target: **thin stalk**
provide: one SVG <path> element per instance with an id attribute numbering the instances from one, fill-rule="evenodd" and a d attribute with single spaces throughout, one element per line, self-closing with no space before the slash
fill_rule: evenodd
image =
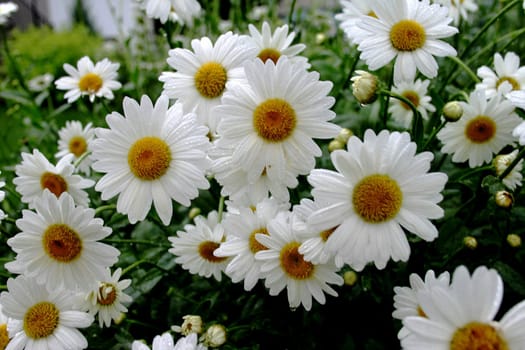
<path id="1" fill-rule="evenodd" d="M 472 79 L 475 83 L 477 83 L 481 82 L 481 81 L 477 75 L 465 64 L 462 60 L 455 56 L 448 56 L 446 57 L 450 59 L 453 61 L 465 71 Z"/>

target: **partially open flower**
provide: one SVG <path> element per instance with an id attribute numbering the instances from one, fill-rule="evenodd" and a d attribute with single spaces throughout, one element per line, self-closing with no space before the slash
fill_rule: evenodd
<path id="1" fill-rule="evenodd" d="M 360 70 L 356 70 L 357 75 L 351 78 L 353 91 L 353 94 L 359 102 L 364 105 L 373 103 L 377 98 L 378 82 L 378 78 L 374 75 L 368 72 Z"/>

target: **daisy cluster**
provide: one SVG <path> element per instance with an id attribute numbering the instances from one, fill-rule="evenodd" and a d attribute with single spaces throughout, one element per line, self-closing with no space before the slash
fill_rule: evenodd
<path id="1" fill-rule="evenodd" d="M 394 329 L 395 346 L 405 349 L 524 349 L 525 303 L 502 304 L 505 283 L 510 286 L 510 303 L 523 299 L 523 274 L 512 267 L 524 263 L 519 232 L 525 219 L 520 195 L 525 148 L 525 68 L 520 61 L 523 45 L 513 44 L 525 31 L 520 28 L 502 37 L 503 42 L 477 47 L 479 38 L 490 30 L 477 15 L 488 13 L 487 6 L 470 0 L 342 0 L 329 14 L 332 31 L 309 40 L 308 22 L 292 4 L 287 25 L 273 11 L 244 14 L 233 3 L 228 9 L 234 23 L 218 22 L 223 4 L 185 0 L 146 0 L 138 2 L 138 13 L 159 26 L 150 32 L 168 43 L 160 46 L 162 65 L 138 65 L 108 57 L 80 57 L 77 62 L 62 62 L 63 77 L 49 73 L 26 85 L 14 61 L 17 83 L 25 91 L 15 101 L 34 95 L 37 102 L 24 106 L 30 112 L 47 102 L 51 119 L 38 118 L 26 122 L 52 132 L 53 148 L 27 139 L 18 163 L 3 171 L 0 183 L 0 215 L 9 256 L 5 259 L 6 285 L 0 295 L 0 349 L 82 349 L 109 346 L 104 334 L 118 335 L 115 340 L 134 350 L 234 348 L 275 321 L 277 329 L 291 320 L 320 325 L 329 321 L 322 311 L 353 306 L 373 314 L 388 305 L 391 309 L 379 324 Z M 360 333 L 346 338 L 347 329 L 335 325 L 337 342 L 314 346 L 340 348 L 345 338 L 348 348 L 377 348 L 380 340 L 361 339 Z M 294 348 L 269 337 L 257 337 L 263 348 Z M 495 23 L 522 1 L 507 2 L 487 23 Z M 181 326 L 166 324 L 180 315 L 185 315 Z M 328 54 L 315 45 L 337 46 Z M 239 18 L 262 18 L 238 26 Z M 320 336 L 316 332 L 305 336 L 304 344 Z M 10 7 L 0 22 L 0 28 L 14 10 Z M 479 50 L 470 61 L 466 54 L 475 47 Z M 148 86 L 140 74 L 154 76 Z M 130 40 L 135 55 L 142 47 Z M 471 28 L 479 30 L 477 35 L 464 35 Z M 407 277 L 411 287 L 401 287 Z"/>

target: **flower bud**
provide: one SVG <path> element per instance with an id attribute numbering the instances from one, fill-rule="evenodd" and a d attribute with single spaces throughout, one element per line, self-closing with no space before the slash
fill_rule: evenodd
<path id="1" fill-rule="evenodd" d="M 502 208 L 507 208 L 511 207 L 514 201 L 512 194 L 509 192 L 504 190 L 500 190 L 495 193 L 495 201 L 498 206 Z"/>
<path id="2" fill-rule="evenodd" d="M 476 249 L 478 244 L 478 243 L 475 237 L 470 236 L 466 236 L 465 238 L 464 236 L 463 242 L 466 247 L 472 250 Z"/>
<path id="3" fill-rule="evenodd" d="M 377 99 L 378 81 L 376 76 L 365 71 L 357 70 L 357 75 L 351 78 L 353 91 L 353 94 L 360 104 L 366 105 L 372 103 Z"/>
<path id="4" fill-rule="evenodd" d="M 454 122 L 458 120 L 462 117 L 463 113 L 463 109 L 461 105 L 458 101 L 451 101 L 447 103 L 443 107 L 442 111 L 443 115 L 447 121 L 452 122 Z"/>
<path id="5" fill-rule="evenodd" d="M 511 247 L 516 248 L 520 247 L 522 243 L 521 237 L 519 235 L 515 234 L 511 234 L 507 235 L 507 242 Z"/>
<path id="6" fill-rule="evenodd" d="M 225 327 L 219 324 L 214 324 L 209 327 L 206 332 L 203 338 L 205 344 L 210 347 L 218 347 L 222 345 L 226 342 L 226 331 Z"/>
<path id="7" fill-rule="evenodd" d="M 193 219 L 197 216 L 200 215 L 201 211 L 200 208 L 194 207 L 192 207 L 189 212 L 188 215 L 189 219 Z"/>
<path id="8" fill-rule="evenodd" d="M 347 271 L 343 274 L 344 284 L 349 286 L 353 286 L 357 281 L 358 280 L 358 276 L 356 272 L 350 270 L 348 271 Z"/>
<path id="9" fill-rule="evenodd" d="M 329 143 L 328 148 L 329 152 L 334 152 L 332 151 L 337 150 L 344 149 L 345 148 L 345 144 L 342 142 L 336 139 L 334 139 Z"/>
<path id="10" fill-rule="evenodd" d="M 174 332 L 180 333 L 186 336 L 187 335 L 191 333 L 195 333 L 200 334 L 202 331 L 202 320 L 200 316 L 196 315 L 186 315 L 184 316 L 183 317 L 183 324 L 180 326 L 173 326 L 171 327 Z"/>
<path id="11" fill-rule="evenodd" d="M 340 132 L 336 137 L 335 140 L 337 140 L 346 144 L 348 140 L 352 135 L 353 137 L 353 133 L 350 129 L 346 128 L 342 128 Z"/>

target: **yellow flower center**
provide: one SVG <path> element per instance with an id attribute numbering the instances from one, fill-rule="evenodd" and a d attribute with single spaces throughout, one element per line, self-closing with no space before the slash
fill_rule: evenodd
<path id="1" fill-rule="evenodd" d="M 332 228 L 331 228 L 327 230 L 320 232 L 320 236 L 322 239 L 322 240 L 326 242 L 331 235 L 337 228 L 337 226 Z"/>
<path id="2" fill-rule="evenodd" d="M 213 254 L 213 253 L 220 245 L 221 244 L 215 242 L 209 241 L 204 241 L 198 246 L 198 250 L 201 257 L 206 260 L 213 263 L 218 263 L 223 261 L 227 259 L 227 257 L 218 257 Z"/>
<path id="3" fill-rule="evenodd" d="M 258 55 L 258 57 L 264 62 L 265 62 L 269 59 L 273 61 L 275 63 L 277 63 L 278 59 L 280 58 L 281 54 L 278 50 L 271 48 L 264 48 Z"/>
<path id="4" fill-rule="evenodd" d="M 101 305 L 107 306 L 108 305 L 113 305 L 117 297 L 117 294 L 116 289 L 114 285 L 110 283 L 102 282 L 99 288 L 97 299 L 97 303 Z"/>
<path id="5" fill-rule="evenodd" d="M 515 79 L 511 77 L 501 77 L 496 83 L 496 88 L 498 88 L 502 83 L 507 82 L 512 86 L 512 90 L 516 91 L 521 89 L 520 83 Z"/>
<path id="6" fill-rule="evenodd" d="M 66 263 L 72 261 L 81 255 L 82 247 L 82 241 L 78 234 L 68 226 L 64 224 L 51 224 L 44 233 L 42 240 L 44 249 L 49 257 L 57 261 Z"/>
<path id="7" fill-rule="evenodd" d="M 417 92 L 411 90 L 407 90 L 402 93 L 402 96 L 409 100 L 416 108 L 419 106 L 419 96 Z M 402 101 L 400 101 L 403 108 L 407 110 L 411 110 L 411 107 L 406 103 Z"/>
<path id="8" fill-rule="evenodd" d="M 59 321 L 59 310 L 53 303 L 47 302 L 39 302 L 28 309 L 24 316 L 24 326 L 23 324 L 24 331 L 28 337 L 35 339 L 45 338 L 52 334 L 58 325 Z"/>
<path id="9" fill-rule="evenodd" d="M 102 87 L 103 83 L 103 82 L 102 78 L 98 75 L 94 73 L 87 73 L 79 80 L 78 84 L 79 88 L 82 92 L 95 93 Z"/>
<path id="10" fill-rule="evenodd" d="M 488 324 L 477 322 L 471 322 L 456 330 L 450 343 L 450 350 L 509 350 L 509 347 L 505 341 L 494 327 Z"/>
<path id="11" fill-rule="evenodd" d="M 221 64 L 217 62 L 212 61 L 203 64 L 196 73 L 194 77 L 195 85 L 197 90 L 203 97 L 210 98 L 215 98 L 221 96 L 225 88 L 226 83 L 227 79 L 227 73 L 225 69 Z"/>
<path id="12" fill-rule="evenodd" d="M 87 148 L 87 143 L 84 137 L 80 136 L 75 136 L 70 139 L 68 147 L 70 152 L 76 156 L 77 157 L 79 157 L 86 152 Z"/>
<path id="13" fill-rule="evenodd" d="M 305 260 L 303 255 L 299 253 L 298 249 L 301 243 L 297 242 L 290 242 L 282 248 L 280 255 L 280 262 L 282 267 L 289 277 L 299 280 L 302 280 L 310 278 L 313 275 L 315 267 L 312 263 Z"/>
<path id="14" fill-rule="evenodd" d="M 426 314 L 421 307 L 421 306 L 418 305 L 417 308 L 417 312 L 418 316 L 428 318 Z"/>
<path id="15" fill-rule="evenodd" d="M 378 18 L 375 12 L 371 10 L 372 11 L 369 11 L 367 15 L 374 18 Z"/>
<path id="16" fill-rule="evenodd" d="M 471 141 L 475 143 L 482 143 L 486 142 L 490 140 L 495 136 L 497 127 L 493 119 L 487 116 L 479 115 L 468 122 L 465 129 L 465 134 L 467 138 Z"/>
<path id="17" fill-rule="evenodd" d="M 296 126 L 296 116 L 295 111 L 289 103 L 284 100 L 277 98 L 271 98 L 258 105 L 255 110 L 253 116 L 253 121 L 254 127 L 258 135 L 265 140 L 271 142 L 279 142 L 284 140 L 292 134 Z"/>
<path id="18" fill-rule="evenodd" d="M 380 223 L 391 219 L 396 216 L 400 209 L 402 204 L 402 193 L 397 182 L 387 175 L 374 174 L 363 178 L 355 187 L 353 192 L 352 199 L 355 212 L 364 220 L 370 223 Z"/>
<path id="19" fill-rule="evenodd" d="M 171 151 L 166 142 L 157 137 L 143 137 L 135 142 L 130 148 L 128 155 L 128 164 L 132 173 L 141 180 L 156 180 L 164 175 L 169 167 L 171 160 Z"/>
<path id="20" fill-rule="evenodd" d="M 4 350 L 9 342 L 9 337 L 7 329 L 7 325 L 5 322 L 4 324 L 0 324 L 0 350 Z"/>
<path id="21" fill-rule="evenodd" d="M 68 188 L 67 182 L 65 180 L 62 176 L 49 172 L 45 172 L 41 177 L 40 181 L 42 190 L 47 189 L 58 197 L 64 192 L 66 192 Z"/>
<path id="22" fill-rule="evenodd" d="M 390 31 L 390 40 L 394 48 L 399 51 L 413 51 L 420 48 L 425 44 L 426 38 L 426 34 L 425 30 L 423 26 L 414 20 L 404 19 L 393 25 Z"/>
<path id="23" fill-rule="evenodd" d="M 256 238 L 256 234 L 262 234 L 269 235 L 269 234 L 266 228 L 260 228 L 255 230 L 250 234 L 249 241 L 249 245 L 250 251 L 254 254 L 258 252 L 258 251 L 267 250 L 268 248 L 259 242 Z"/>

